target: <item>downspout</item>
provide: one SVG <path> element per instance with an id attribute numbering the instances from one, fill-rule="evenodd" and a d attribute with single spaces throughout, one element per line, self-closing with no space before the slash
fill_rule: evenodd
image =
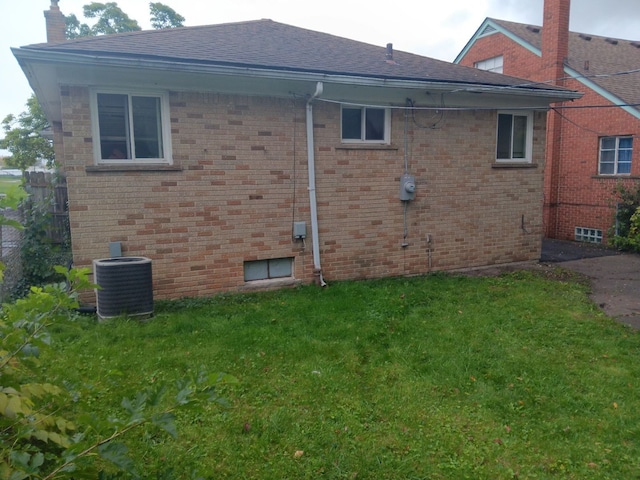
<path id="1" fill-rule="evenodd" d="M 314 275 L 318 277 L 318 282 L 320 286 L 326 286 L 322 276 L 322 272 L 320 258 L 319 239 L 317 209 L 315 177 L 315 160 L 314 143 L 313 120 L 313 109 L 312 104 L 313 100 L 321 95 L 323 91 L 323 82 L 317 82 L 315 93 L 308 99 L 306 107 L 307 147 L 308 147 L 308 168 L 310 205 L 312 234 L 312 247 L 314 266 Z"/>

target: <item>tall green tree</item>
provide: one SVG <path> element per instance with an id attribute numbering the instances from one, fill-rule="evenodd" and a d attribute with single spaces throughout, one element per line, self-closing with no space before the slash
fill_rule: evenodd
<path id="1" fill-rule="evenodd" d="M 97 2 L 93 2 L 83 6 L 83 14 L 85 18 L 97 19 L 96 23 L 92 26 L 80 22 L 74 14 L 67 16 L 67 29 L 66 33 L 68 38 L 75 38 L 85 36 L 94 36 L 142 30 L 136 20 L 132 19 L 114 2 L 101 3 Z"/>
<path id="2" fill-rule="evenodd" d="M 172 8 L 159 2 L 150 2 L 149 4 L 151 20 L 151 24 L 154 29 L 161 29 L 182 27 L 184 23 L 185 18 L 179 14 Z"/>
<path id="3" fill-rule="evenodd" d="M 24 170 L 34 165 L 39 161 L 45 161 L 47 165 L 52 166 L 55 158 L 52 141 L 41 135 L 41 131 L 49 129 L 50 125 L 36 97 L 32 93 L 26 104 L 27 110 L 16 117 L 12 114 L 7 115 L 2 122 L 2 128 L 4 132 L 4 138 L 0 140 L 0 148 L 8 150 L 12 155 L 6 159 L 7 166 Z"/>
<path id="4" fill-rule="evenodd" d="M 93 2 L 83 6 L 83 14 L 85 18 L 97 19 L 96 23 L 91 26 L 86 23 L 81 23 L 75 14 L 66 15 L 66 35 L 68 39 L 90 36 L 94 36 L 142 30 L 137 21 L 131 18 L 114 2 L 101 3 Z M 174 28 L 183 26 L 185 18 L 170 7 L 159 2 L 149 2 L 151 24 L 154 29 Z"/>

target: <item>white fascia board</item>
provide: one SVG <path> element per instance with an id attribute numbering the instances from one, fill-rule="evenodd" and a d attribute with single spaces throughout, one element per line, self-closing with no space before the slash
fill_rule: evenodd
<path id="1" fill-rule="evenodd" d="M 498 107 L 505 102 L 521 101 L 529 99 L 540 105 L 559 101 L 570 100 L 580 97 L 575 92 L 549 89 L 529 89 L 525 87 L 494 86 L 476 84 L 366 77 L 326 73 L 293 71 L 213 64 L 189 63 L 141 58 L 134 59 L 128 58 L 36 50 L 23 48 L 12 50 L 29 78 L 35 80 L 33 70 L 38 67 L 39 71 L 52 69 L 51 74 L 55 76 L 55 66 L 64 66 L 64 75 L 70 75 L 70 78 L 49 78 L 48 91 L 45 85 L 40 85 L 40 93 L 51 92 L 51 87 L 61 81 L 66 84 L 87 85 L 87 81 L 81 73 L 88 68 L 107 69 L 109 73 L 119 70 L 133 72 L 165 72 L 157 78 L 169 79 L 184 75 L 200 76 L 215 75 L 219 78 L 237 79 L 242 78 L 268 84 L 273 88 L 277 85 L 285 89 L 281 93 L 273 89 L 266 93 L 262 88 L 259 94 L 284 95 L 291 95 L 290 85 L 297 84 L 305 93 L 319 82 L 323 82 L 327 87 L 356 88 L 363 94 L 367 91 L 387 92 L 383 97 L 396 97 L 391 92 L 402 93 L 402 102 L 406 99 L 405 94 L 447 93 L 459 96 L 458 101 L 450 97 L 457 104 L 465 104 L 464 98 L 471 100 L 470 95 L 484 94 L 486 99 L 479 103 L 490 103 L 492 97 Z M 91 80 L 95 82 L 95 69 Z M 233 80 L 230 85 L 239 85 Z M 470 106 L 478 103 L 471 101 Z M 154 78 L 146 74 L 146 78 Z M 107 75 L 99 77 L 106 79 Z"/>
<path id="2" fill-rule="evenodd" d="M 627 103 L 607 90 L 599 86 L 589 79 L 575 70 L 567 66 L 564 67 L 564 72 L 570 77 L 581 83 L 615 105 L 617 105 L 626 112 L 638 119 L 640 119 L 640 111 L 636 108 L 624 105 Z"/>

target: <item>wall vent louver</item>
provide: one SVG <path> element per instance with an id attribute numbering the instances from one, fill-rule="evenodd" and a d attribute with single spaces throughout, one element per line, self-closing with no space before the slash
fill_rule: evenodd
<path id="1" fill-rule="evenodd" d="M 480 34 L 482 36 L 491 34 L 497 32 L 497 29 L 490 25 L 487 25 L 482 31 Z"/>

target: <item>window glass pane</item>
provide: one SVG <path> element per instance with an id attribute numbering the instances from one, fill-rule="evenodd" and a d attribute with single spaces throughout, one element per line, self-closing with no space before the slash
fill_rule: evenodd
<path id="1" fill-rule="evenodd" d="M 613 164 L 615 160 L 615 151 L 602 151 L 601 154 L 601 162 L 604 163 L 611 163 Z"/>
<path id="2" fill-rule="evenodd" d="M 606 138 L 601 138 L 601 149 L 604 150 L 611 150 L 615 149 L 616 140 L 615 137 L 604 137 Z"/>
<path id="3" fill-rule="evenodd" d="M 614 174 L 614 164 L 613 162 L 609 163 L 600 162 L 600 174 Z"/>
<path id="4" fill-rule="evenodd" d="M 244 262 L 244 280 L 248 281 L 264 279 L 268 278 L 268 265 L 267 261 L 254 261 L 250 262 Z"/>
<path id="5" fill-rule="evenodd" d="M 526 143 L 527 121 L 527 116 L 513 116 L 513 154 L 512 158 L 526 158 Z"/>
<path id="6" fill-rule="evenodd" d="M 342 108 L 342 139 L 362 139 L 362 116 L 361 109 L 357 108 Z"/>
<path id="7" fill-rule="evenodd" d="M 631 171 L 631 162 L 629 161 L 627 162 L 619 162 L 618 165 L 618 172 L 616 173 L 623 174 L 629 174 Z"/>
<path id="8" fill-rule="evenodd" d="M 511 141 L 512 119 L 512 115 L 506 114 L 498 114 L 498 119 L 497 151 L 497 159 L 511 159 Z"/>
<path id="9" fill-rule="evenodd" d="M 365 140 L 384 140 L 385 126 L 384 128 L 385 114 L 385 109 L 377 109 L 369 108 L 365 110 L 366 121 L 365 126 Z"/>
<path id="10" fill-rule="evenodd" d="M 483 60 L 475 63 L 475 67 L 482 70 L 486 70 L 495 72 L 499 73 L 503 73 L 503 56 L 494 57 L 489 59 Z"/>
<path id="11" fill-rule="evenodd" d="M 98 94 L 97 98 L 101 156 L 104 159 L 119 159 L 130 158 L 128 133 L 128 99 L 127 95 L 121 94 Z"/>
<path id="12" fill-rule="evenodd" d="M 618 156 L 620 162 L 630 162 L 631 160 L 632 154 L 632 150 L 620 150 Z"/>
<path id="13" fill-rule="evenodd" d="M 619 148 L 622 149 L 631 149 L 632 147 L 633 138 L 629 137 L 625 137 L 627 138 L 620 138 L 619 144 Z"/>
<path id="14" fill-rule="evenodd" d="M 275 259 L 269 260 L 269 278 L 275 278 L 288 277 L 292 275 L 292 269 L 291 271 L 292 262 L 290 258 L 282 258 L 280 259 Z"/>
<path id="15" fill-rule="evenodd" d="M 156 97 L 132 97 L 133 124 L 134 128 L 135 154 L 135 158 L 163 158 L 161 128 L 160 98 Z"/>

